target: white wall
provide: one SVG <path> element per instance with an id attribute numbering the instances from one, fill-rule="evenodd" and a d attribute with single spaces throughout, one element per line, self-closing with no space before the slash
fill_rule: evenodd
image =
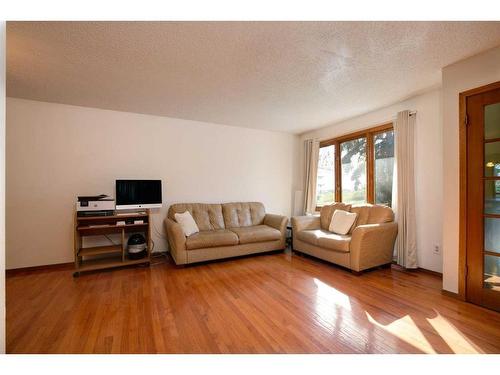
<path id="1" fill-rule="evenodd" d="M 443 200 L 444 215 L 443 220 L 443 289 L 456 293 L 458 292 L 458 268 L 459 246 L 459 111 L 459 93 L 500 80 L 500 47 L 493 49 L 443 68 L 442 73 L 443 97 L 443 152 L 444 172 L 443 187 L 444 191 Z"/>
<path id="2" fill-rule="evenodd" d="M 442 233 L 441 229 L 442 219 L 442 150 L 441 113 L 441 90 L 437 89 L 401 102 L 337 124 L 306 133 L 301 136 L 301 142 L 307 138 L 317 138 L 321 140 L 328 139 L 392 121 L 395 117 L 397 112 L 405 109 L 417 111 L 417 124 L 415 134 L 415 161 L 417 235 L 417 250 L 419 267 L 438 272 L 442 272 L 442 258 L 441 253 L 435 254 L 433 250 L 435 245 L 441 246 Z"/>
<path id="3" fill-rule="evenodd" d="M 118 178 L 140 178 L 163 179 L 164 208 L 154 214 L 154 225 L 160 233 L 153 234 L 157 249 L 166 250 L 163 223 L 167 207 L 173 202 L 200 202 L 263 201 L 268 212 L 290 215 L 294 171 L 291 156 L 295 153 L 298 137 L 288 134 L 160 117 L 17 99 L 7 97 L 7 136 L 6 265 L 8 269 L 73 261 L 72 234 L 74 204 L 77 195 L 102 193 L 114 195 L 114 181 Z"/>

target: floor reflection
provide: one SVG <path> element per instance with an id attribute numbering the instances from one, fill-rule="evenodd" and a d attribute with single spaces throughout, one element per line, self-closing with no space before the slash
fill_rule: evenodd
<path id="1" fill-rule="evenodd" d="M 321 325 L 333 332 L 334 330 L 339 328 L 339 322 L 342 318 L 342 310 L 351 311 L 351 305 L 348 296 L 318 279 L 314 277 L 313 281 L 317 288 L 315 302 L 315 311 L 318 316 Z"/>

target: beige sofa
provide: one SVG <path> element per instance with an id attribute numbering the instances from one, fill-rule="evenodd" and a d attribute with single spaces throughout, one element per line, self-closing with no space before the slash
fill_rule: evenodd
<path id="1" fill-rule="evenodd" d="M 170 252 L 176 264 L 180 265 L 205 261 L 283 249 L 285 248 L 285 234 L 288 218 L 278 215 L 266 214 L 263 204 L 258 202 L 242 202 L 238 203 L 211 204 L 191 203 L 181 203 L 170 206 L 165 223 Z M 182 213 L 189 210 L 201 232 L 186 237 L 181 227 L 175 220 L 174 213 Z"/>
<path id="2" fill-rule="evenodd" d="M 352 206 L 339 203 L 322 207 L 319 216 L 300 216 L 292 218 L 293 240 L 294 250 L 303 253 L 331 262 L 350 269 L 355 273 L 381 265 L 388 265 L 392 262 L 394 245 L 397 234 L 397 224 L 394 220 L 394 215 L 391 208 L 378 205 L 368 205 Z M 336 209 L 340 209 L 358 213 L 357 219 L 350 232 L 346 235 L 340 235 L 327 231 L 333 214 Z"/>

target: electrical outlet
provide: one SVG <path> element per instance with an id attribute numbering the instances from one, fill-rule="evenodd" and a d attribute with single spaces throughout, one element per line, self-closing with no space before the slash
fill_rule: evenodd
<path id="1" fill-rule="evenodd" d="M 440 252 L 440 247 L 437 243 L 436 245 L 435 243 L 433 251 L 435 254 L 439 254 Z"/>

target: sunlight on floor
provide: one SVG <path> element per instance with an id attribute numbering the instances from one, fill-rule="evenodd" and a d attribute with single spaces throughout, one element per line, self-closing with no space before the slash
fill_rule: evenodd
<path id="1" fill-rule="evenodd" d="M 318 279 L 314 278 L 314 283 L 317 288 L 315 303 L 315 311 L 317 314 L 319 319 L 318 323 L 322 326 L 330 331 L 334 331 L 336 327 L 340 327 L 342 320 L 342 314 L 343 310 L 347 311 L 351 311 L 351 305 L 348 296 Z"/>
<path id="2" fill-rule="evenodd" d="M 330 308 L 332 309 L 337 306 L 341 306 L 351 312 L 351 305 L 349 299 L 349 297 L 345 294 L 315 278 L 314 277 L 314 282 L 317 287 L 317 295 L 316 293 L 317 301 L 325 308 Z"/>
<path id="3" fill-rule="evenodd" d="M 483 351 L 475 345 L 468 340 L 463 334 L 438 312 L 436 310 L 435 312 L 437 316 L 435 318 L 427 319 L 427 320 L 451 349 L 452 349 L 454 353 L 483 353 Z"/>
<path id="4" fill-rule="evenodd" d="M 427 340 L 409 315 L 400 318 L 387 325 L 379 323 L 367 312 L 365 312 L 368 320 L 373 324 L 390 333 L 402 340 L 412 345 L 425 353 L 430 353 L 434 354 L 436 353 L 431 344 Z"/>

